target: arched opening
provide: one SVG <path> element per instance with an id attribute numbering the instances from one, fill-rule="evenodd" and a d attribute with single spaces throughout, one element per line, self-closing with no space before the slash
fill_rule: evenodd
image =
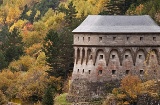
<path id="1" fill-rule="evenodd" d="M 82 61 L 81 63 L 82 65 L 85 60 L 85 51 L 86 50 L 82 49 Z"/>
<path id="2" fill-rule="evenodd" d="M 111 50 L 109 54 L 108 65 L 112 63 L 120 65 L 120 58 L 118 52 L 118 50 L 114 49 L 112 50 Z"/>
<path id="3" fill-rule="evenodd" d="M 130 49 L 126 49 L 128 50 L 125 50 L 123 54 L 122 61 L 123 70 L 131 70 L 132 69 L 134 64 L 133 61 L 133 57 Z"/>
<path id="4" fill-rule="evenodd" d="M 139 49 L 141 50 L 138 50 L 136 54 L 136 56 L 135 60 L 136 58 L 135 63 L 135 69 L 138 70 L 137 72 L 139 75 L 138 71 L 141 70 L 144 70 L 142 69 L 146 70 L 146 66 L 147 67 L 145 63 L 146 59 L 145 53 L 143 49 Z M 141 73 L 143 71 L 139 72 Z"/>
<path id="5" fill-rule="evenodd" d="M 96 53 L 96 58 L 95 63 L 99 61 L 100 60 L 105 60 L 105 55 L 103 49 L 98 49 Z"/>
<path id="6" fill-rule="evenodd" d="M 148 64 L 150 67 L 150 68 L 154 74 L 154 71 L 157 71 L 159 67 L 158 63 L 158 59 L 157 50 L 155 50 L 155 49 L 151 51 L 149 55 Z"/>
<path id="7" fill-rule="evenodd" d="M 77 52 L 77 62 L 76 63 L 79 61 L 80 57 L 80 49 L 78 47 Z"/>
<path id="8" fill-rule="evenodd" d="M 87 52 L 87 64 L 89 60 L 92 60 L 91 49 L 88 49 Z"/>

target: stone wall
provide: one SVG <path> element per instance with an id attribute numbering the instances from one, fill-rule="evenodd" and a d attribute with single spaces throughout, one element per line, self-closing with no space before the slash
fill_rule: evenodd
<path id="1" fill-rule="evenodd" d="M 92 103 L 99 101 L 100 101 L 105 98 L 106 94 L 112 91 L 112 89 L 120 86 L 120 84 L 118 80 L 113 81 L 97 82 L 92 82 L 87 80 L 89 79 L 74 79 L 71 84 L 70 86 L 69 95 L 68 94 L 67 99 L 69 102 L 76 103 Z"/>
<path id="2" fill-rule="evenodd" d="M 141 78 L 144 78 L 144 75 L 146 71 L 150 73 L 151 78 L 156 76 L 157 77 L 155 78 L 160 77 L 160 71 L 156 70 L 160 67 L 159 63 L 160 53 L 159 48 L 149 47 L 79 47 L 75 46 L 75 59 L 74 68 L 72 76 L 72 79 L 79 78 L 86 78 L 90 81 L 96 82 L 97 81 L 102 81 L 100 82 L 113 80 L 118 79 L 120 79 L 129 74 L 137 75 Z M 153 63 L 155 67 L 153 69 Z"/>
<path id="3" fill-rule="evenodd" d="M 129 74 L 136 75 L 140 77 L 142 79 L 146 79 L 160 78 L 160 70 L 158 70 L 160 67 L 160 38 L 159 34 L 153 33 L 155 34 L 145 34 L 140 33 L 134 34 L 133 33 L 129 34 L 125 33 L 121 34 L 116 33 L 118 34 L 113 33 L 115 34 L 75 34 L 74 36 L 74 40 L 75 60 L 71 83 L 69 93 L 68 100 L 71 102 L 89 102 L 95 99 L 103 98 L 106 94 L 106 86 L 105 84 L 110 81 L 120 80 L 125 76 Z"/>
<path id="4" fill-rule="evenodd" d="M 74 37 L 74 45 L 85 45 L 90 46 L 88 45 L 94 46 L 92 45 L 101 46 L 114 46 L 112 45 L 117 46 L 115 45 L 120 46 L 148 46 L 146 45 L 151 46 L 149 45 L 156 46 L 160 46 L 160 35 L 155 33 L 151 34 L 152 33 L 128 33 L 130 34 L 126 33 L 121 33 L 123 34 L 117 33 L 113 33 L 111 34 L 75 34 Z"/>

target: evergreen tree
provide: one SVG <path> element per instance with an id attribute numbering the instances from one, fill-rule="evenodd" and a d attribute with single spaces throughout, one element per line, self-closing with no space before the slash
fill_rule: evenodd
<path id="1" fill-rule="evenodd" d="M 7 63 L 5 57 L 5 56 L 1 50 L 0 53 L 0 70 L 1 70 L 6 67 L 7 67 Z"/>
<path id="2" fill-rule="evenodd" d="M 54 99 L 55 89 L 54 89 L 49 86 L 46 90 L 44 96 L 43 97 L 42 104 L 45 105 L 53 105 L 54 104 L 54 100 L 52 99 Z"/>
<path id="3" fill-rule="evenodd" d="M 62 63 L 61 65 L 61 60 L 62 60 L 60 55 L 62 51 L 61 50 L 60 45 L 61 43 L 60 38 L 58 34 L 58 33 L 53 30 L 50 30 L 47 34 L 44 40 L 45 40 L 44 47 L 44 51 L 47 57 L 46 62 L 47 60 L 48 64 L 51 68 L 50 72 L 49 70 L 48 72 L 52 75 L 56 76 L 56 77 L 60 76 L 61 72 L 60 74 L 58 73 L 63 71 L 60 71 L 61 67 Z"/>
<path id="4" fill-rule="evenodd" d="M 22 37 L 20 35 L 20 31 L 19 33 L 18 29 L 13 29 L 13 31 L 8 33 L 6 31 L 4 39 L 2 42 L 1 49 L 3 53 L 5 56 L 6 60 L 8 63 L 12 61 L 13 60 L 17 60 L 23 53 L 23 48 Z"/>
<path id="5" fill-rule="evenodd" d="M 43 17 L 44 15 L 48 10 L 49 8 L 53 8 L 51 9 L 55 10 L 59 4 L 59 0 L 40 0 L 42 1 L 34 5 L 31 9 L 32 12 L 30 16 L 29 16 L 27 20 L 28 20 L 32 23 L 35 21 L 39 21 L 37 20 L 41 19 L 42 15 Z M 35 16 L 37 12 L 37 11 L 40 11 L 40 17 L 39 15 L 36 19 Z"/>
<path id="6" fill-rule="evenodd" d="M 80 20 L 76 18 L 77 10 L 76 12 L 75 5 L 74 7 L 72 0 L 71 3 L 70 1 L 67 7 L 67 8 L 63 5 L 58 8 L 59 12 L 61 12 L 65 13 L 65 18 L 64 16 L 66 27 L 67 27 L 71 30 L 70 31 L 74 29 L 74 27 L 75 29 L 77 25 L 77 21 Z"/>
<path id="7" fill-rule="evenodd" d="M 22 20 L 27 19 L 28 21 L 29 18 L 26 13 L 29 11 L 29 7 L 26 5 L 25 4 L 24 9 L 21 15 L 20 19 L 24 19 Z"/>
<path id="8" fill-rule="evenodd" d="M 103 15 L 124 15 L 132 3 L 136 1 L 137 0 L 110 0 L 106 5 L 104 10 L 99 14 Z"/>

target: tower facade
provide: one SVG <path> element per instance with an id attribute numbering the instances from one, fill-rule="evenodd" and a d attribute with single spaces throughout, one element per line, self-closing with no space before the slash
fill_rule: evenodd
<path id="1" fill-rule="evenodd" d="M 83 102 L 93 100 L 97 98 L 102 98 L 105 94 L 105 88 L 106 90 L 105 84 L 110 81 L 121 80 L 125 76 L 129 74 L 136 75 L 143 79 L 147 78 L 149 79 L 156 78 L 160 78 L 160 70 L 158 70 L 160 67 L 160 28 L 148 15 L 138 16 L 108 16 L 94 15 L 90 15 L 84 20 L 80 26 L 73 30 L 74 36 L 74 44 L 73 44 L 75 52 L 74 67 L 69 93 L 69 100 L 75 102 L 81 101 Z"/>

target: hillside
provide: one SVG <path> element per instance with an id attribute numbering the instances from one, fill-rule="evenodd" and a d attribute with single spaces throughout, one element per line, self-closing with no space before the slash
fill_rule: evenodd
<path id="1" fill-rule="evenodd" d="M 0 0 L 0 29 L 1 27 L 0 36 L 0 99 L 0 103 L 4 104 L 9 101 L 13 99 L 18 99 L 24 102 L 28 101 L 39 102 L 37 101 L 43 102 L 44 105 L 51 105 L 55 102 L 47 103 L 49 98 L 45 98 L 49 96 L 51 97 L 55 97 L 55 95 L 63 93 L 68 91 L 68 81 L 71 75 L 73 66 L 73 52 L 74 50 L 72 46 L 73 37 L 72 30 L 76 28 L 88 15 L 149 15 L 160 25 L 160 0 Z"/>

